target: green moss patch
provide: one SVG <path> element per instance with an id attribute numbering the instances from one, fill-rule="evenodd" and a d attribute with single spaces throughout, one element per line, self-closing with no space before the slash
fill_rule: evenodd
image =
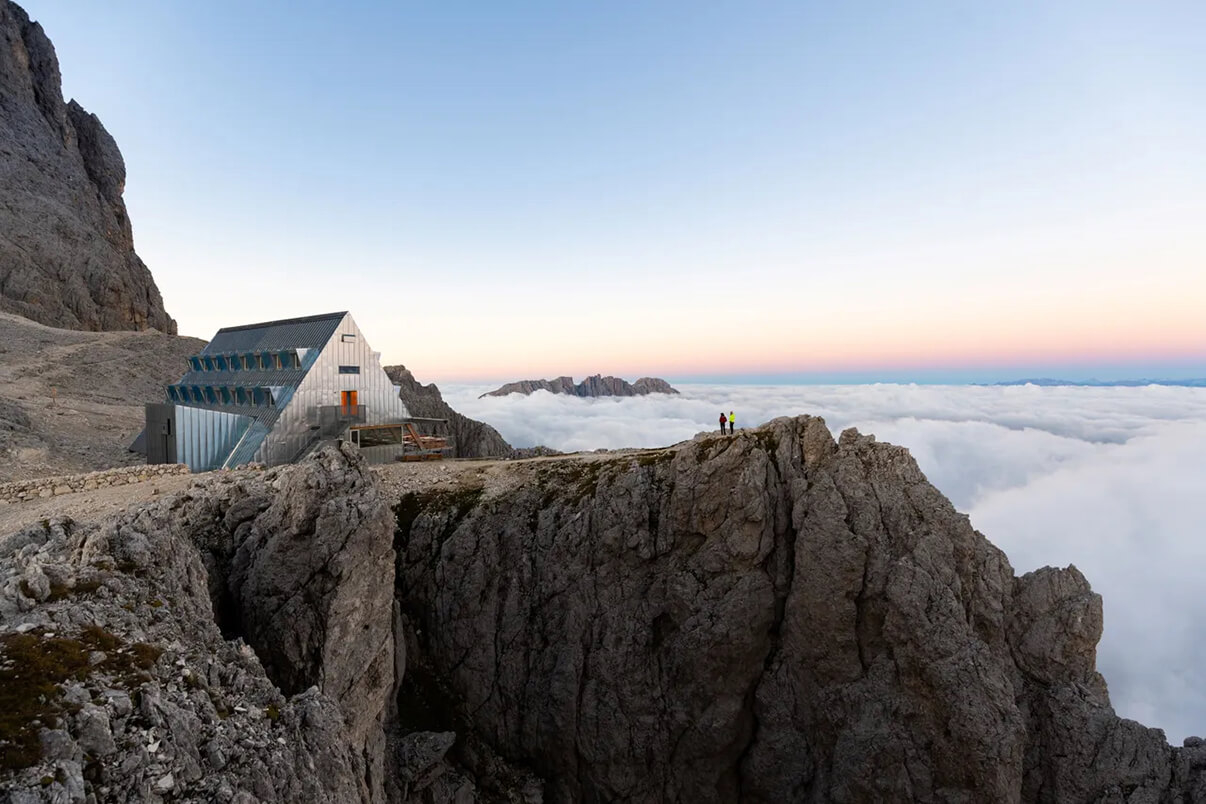
<path id="1" fill-rule="evenodd" d="M 0 637 L 0 773 L 26 767 L 40 761 L 41 753 L 38 731 L 43 726 L 54 727 L 62 716 L 74 710 L 72 706 L 63 702 L 61 685 L 69 680 L 84 681 L 92 674 L 99 673 L 113 677 L 115 682 L 130 689 L 151 678 L 147 673 L 162 653 L 161 649 L 142 643 L 126 646 L 120 638 L 97 625 L 89 625 L 75 638 L 47 635 L 39 629 L 23 634 L 6 634 Z M 105 653 L 104 659 L 93 666 L 89 659 L 95 650 Z"/>

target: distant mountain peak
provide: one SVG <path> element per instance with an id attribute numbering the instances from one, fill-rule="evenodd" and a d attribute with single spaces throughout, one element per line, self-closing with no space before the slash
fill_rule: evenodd
<path id="1" fill-rule="evenodd" d="M 493 391 L 482 394 L 480 398 L 488 396 L 504 396 L 514 393 L 529 395 L 542 389 L 551 393 L 583 397 L 622 396 L 640 396 L 653 393 L 670 394 L 680 393 L 663 379 L 651 377 L 642 377 L 632 383 L 616 377 L 597 374 L 586 378 L 580 383 L 575 384 L 571 376 L 563 376 L 548 380 L 526 380 L 508 383 Z"/>

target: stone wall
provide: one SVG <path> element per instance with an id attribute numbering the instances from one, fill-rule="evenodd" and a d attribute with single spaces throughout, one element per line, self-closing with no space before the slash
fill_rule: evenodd
<path id="1" fill-rule="evenodd" d="M 83 474 L 54 477 L 43 477 L 0 484 L 0 504 L 21 502 L 64 494 L 143 482 L 166 476 L 189 474 L 188 466 L 183 464 L 157 464 L 128 466 Z"/>

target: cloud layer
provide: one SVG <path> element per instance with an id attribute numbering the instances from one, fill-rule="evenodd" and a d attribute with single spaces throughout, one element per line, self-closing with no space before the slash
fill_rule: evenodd
<path id="1" fill-rule="evenodd" d="M 997 545 L 1006 551 L 1018 574 L 1046 565 L 1077 564 L 1105 600 L 1105 628 L 1098 660 L 1118 714 L 1164 729 L 1176 745 L 1187 735 L 1206 734 L 1206 686 L 1200 678 L 1206 663 L 1206 611 L 1199 605 L 1206 548 L 1200 506 L 1206 483 L 1206 389 L 1166 387 L 1118 388 L 965 387 L 893 385 L 835 386 L 771 386 L 681 385 L 682 396 L 584 399 L 547 394 L 476 399 L 487 387 L 454 386 L 444 389 L 449 403 L 464 414 L 492 423 L 515 446 L 542 444 L 566 451 L 672 444 L 715 427 L 720 411 L 735 410 L 739 427 L 754 426 L 777 416 L 807 413 L 823 416 L 835 434 L 850 426 L 909 448 L 928 478 Z"/>

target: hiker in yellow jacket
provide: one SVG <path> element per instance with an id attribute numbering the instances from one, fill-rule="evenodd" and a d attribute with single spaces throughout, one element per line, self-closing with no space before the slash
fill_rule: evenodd
<path id="1" fill-rule="evenodd" d="M 730 411 L 728 416 L 729 428 L 729 434 L 735 434 L 735 415 L 733 411 Z"/>

